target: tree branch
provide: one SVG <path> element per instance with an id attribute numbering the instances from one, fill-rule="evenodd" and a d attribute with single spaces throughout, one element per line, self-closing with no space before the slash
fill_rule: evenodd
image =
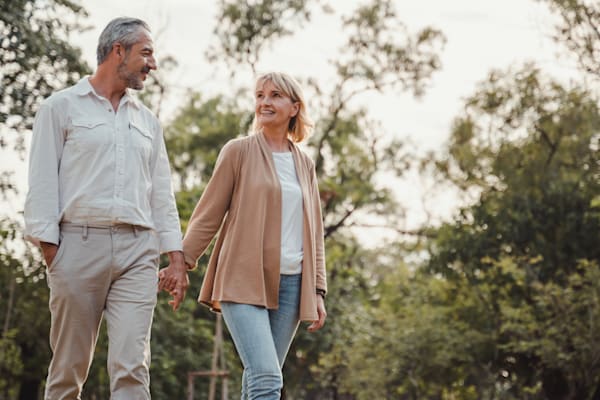
<path id="1" fill-rule="evenodd" d="M 347 210 L 343 217 L 336 223 L 332 225 L 327 226 L 325 229 L 324 237 L 327 238 L 337 231 L 339 228 L 343 226 L 345 221 L 353 214 L 356 209 L 354 208 L 350 208 L 352 209 Z"/>

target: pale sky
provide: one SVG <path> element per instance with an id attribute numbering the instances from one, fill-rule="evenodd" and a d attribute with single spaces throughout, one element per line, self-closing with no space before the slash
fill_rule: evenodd
<path id="1" fill-rule="evenodd" d="M 483 80 L 491 69 L 522 65 L 526 61 L 533 60 L 552 74 L 561 78 L 569 77 L 575 73 L 568 60 L 556 58 L 558 49 L 551 39 L 553 18 L 544 5 L 535 0 L 395 0 L 398 14 L 412 32 L 429 25 L 441 30 L 448 39 L 442 55 L 442 70 L 435 74 L 430 88 L 423 99 L 415 100 L 410 94 L 392 93 L 384 95 L 375 93 L 363 99 L 364 104 L 369 104 L 369 112 L 374 119 L 380 120 L 391 134 L 414 137 L 427 149 L 436 148 L 448 133 L 449 123 L 461 108 L 461 99 L 473 93 L 476 82 Z M 167 78 L 176 91 L 173 97 L 180 98 L 181 92 L 191 88 L 210 95 L 233 89 L 226 69 L 208 64 L 204 55 L 210 43 L 214 43 L 212 32 L 216 23 L 216 0 L 83 0 L 82 4 L 89 11 L 92 30 L 73 38 L 73 42 L 80 45 L 89 64 L 95 67 L 95 48 L 98 35 L 110 18 L 123 15 L 140 17 L 151 25 L 155 37 L 157 56 L 171 54 L 179 63 L 178 71 Z M 346 37 L 340 26 L 340 15 L 344 15 L 366 1 L 352 0 L 327 0 L 337 12 L 333 16 L 315 10 L 312 21 L 292 36 L 279 41 L 265 52 L 259 63 L 258 70 L 283 70 L 297 77 L 314 77 L 325 85 L 330 82 L 334 72 L 329 63 L 337 54 Z M 252 79 L 248 68 L 239 68 L 236 84 L 250 86 Z M 175 107 L 177 100 L 168 103 Z"/>
<path id="2" fill-rule="evenodd" d="M 371 119 L 380 121 L 385 134 L 411 139 L 417 152 L 441 149 L 450 132 L 451 123 L 461 110 L 463 99 L 474 92 L 476 83 L 484 79 L 492 68 L 518 67 L 528 61 L 534 61 L 552 76 L 564 81 L 577 77 L 572 60 L 566 57 L 557 58 L 558 51 L 565 53 L 551 40 L 553 17 L 544 5 L 534 0 L 395 0 L 398 14 L 411 32 L 429 25 L 441 30 L 448 40 L 441 56 L 443 69 L 436 73 L 424 97 L 416 101 L 409 93 L 368 94 L 357 99 L 357 105 L 366 105 Z M 118 16 L 134 16 L 146 20 L 152 27 L 158 59 L 167 54 L 175 57 L 179 64 L 177 71 L 166 78 L 174 90 L 163 111 L 162 119 L 167 122 L 188 88 L 202 92 L 205 98 L 214 94 L 231 92 L 240 85 L 251 86 L 252 77 L 248 68 L 241 69 L 232 83 L 225 68 L 217 68 L 206 61 L 205 51 L 214 40 L 212 33 L 214 28 L 217 2 L 209 0 L 83 0 L 82 4 L 88 11 L 91 30 L 73 38 L 72 42 L 82 48 L 85 60 L 95 67 L 95 48 L 99 34 L 109 20 Z M 340 26 L 340 17 L 364 2 L 355 0 L 328 0 L 337 13 L 330 15 L 317 11 L 310 22 L 292 36 L 279 41 L 265 52 L 258 65 L 258 71 L 283 70 L 299 78 L 313 77 L 325 86 L 332 80 L 334 71 L 327 61 L 334 59 L 346 37 Z M 413 175 L 398 185 L 398 192 L 409 209 L 407 228 L 414 227 L 425 219 L 422 198 L 431 188 Z M 439 218 L 449 218 L 457 200 L 450 194 L 440 193 L 437 198 L 429 197 L 425 206 Z M 0 168 L 7 169 L 9 157 L 3 157 Z M 16 202 L 12 211 L 20 211 L 23 205 Z"/>

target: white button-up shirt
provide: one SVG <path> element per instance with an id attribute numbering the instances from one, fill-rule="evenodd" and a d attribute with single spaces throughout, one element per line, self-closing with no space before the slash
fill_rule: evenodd
<path id="1" fill-rule="evenodd" d="M 59 244 L 59 223 L 66 222 L 96 226 L 107 226 L 125 223 L 154 229 L 159 235 L 161 252 L 181 250 L 181 230 L 171 183 L 170 169 L 161 127 L 155 116 L 142 104 L 128 93 L 123 96 L 116 114 L 109 100 L 96 94 L 87 77 L 75 85 L 52 95 L 41 104 L 34 123 L 29 166 L 29 186 L 25 206 L 26 238 L 34 243 L 41 241 Z"/>

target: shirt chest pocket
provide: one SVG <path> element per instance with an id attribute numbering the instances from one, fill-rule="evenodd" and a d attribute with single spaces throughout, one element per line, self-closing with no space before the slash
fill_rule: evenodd
<path id="1" fill-rule="evenodd" d="M 152 142 L 153 138 L 150 130 L 143 126 L 134 122 L 130 122 L 130 132 L 129 138 L 131 147 L 136 151 L 140 152 L 145 158 L 150 156 L 152 151 Z"/>
<path id="2" fill-rule="evenodd" d="M 67 145 L 72 145 L 79 151 L 87 152 L 90 151 L 97 151 L 100 149 L 111 145 L 113 139 L 112 134 L 106 121 L 96 120 L 90 120 L 74 119 L 72 122 L 71 129 L 67 138 Z"/>

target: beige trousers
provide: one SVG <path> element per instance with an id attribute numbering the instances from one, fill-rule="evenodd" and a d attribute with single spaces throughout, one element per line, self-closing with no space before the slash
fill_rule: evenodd
<path id="1" fill-rule="evenodd" d="M 55 258 L 47 271 L 50 299 L 51 322 L 50 343 L 53 355 L 49 368 L 45 391 L 45 400 L 80 399 L 83 385 L 87 377 L 91 363 L 102 317 L 106 319 L 109 339 L 108 360 L 111 400 L 128 400 L 149 399 L 150 329 L 157 296 L 157 270 L 159 254 L 158 238 L 152 230 L 126 225 L 104 228 L 87 227 L 63 223 L 61 227 L 61 241 Z"/>

